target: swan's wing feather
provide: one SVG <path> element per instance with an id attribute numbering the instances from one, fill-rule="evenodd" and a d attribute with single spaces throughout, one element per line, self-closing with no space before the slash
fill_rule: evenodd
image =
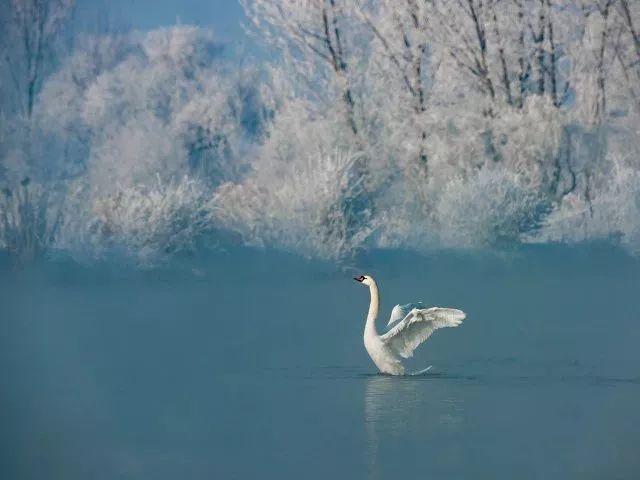
<path id="1" fill-rule="evenodd" d="M 449 308 L 433 307 L 428 309 L 414 309 L 409 312 L 406 317 L 387 332 L 380 336 L 381 340 L 391 348 L 396 353 L 404 358 L 412 357 L 414 350 L 432 334 L 436 329 L 447 327 L 454 327 L 460 325 L 466 316 L 464 312 L 460 310 Z"/>
<path id="2" fill-rule="evenodd" d="M 396 305 L 392 310 L 387 326 L 389 326 L 393 323 L 401 320 L 406 317 L 409 312 L 414 309 L 425 309 L 424 303 L 420 302 L 415 303 L 411 303 L 403 305 Z"/>

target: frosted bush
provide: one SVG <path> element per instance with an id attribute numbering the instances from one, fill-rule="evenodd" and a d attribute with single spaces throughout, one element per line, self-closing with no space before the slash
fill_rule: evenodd
<path id="1" fill-rule="evenodd" d="M 568 194 L 545 220 L 540 229 L 527 239 L 532 242 L 561 242 L 574 243 L 584 241 L 619 237 L 620 242 L 633 253 L 640 253 L 640 171 L 635 167 L 623 165 L 621 161 L 615 161 L 605 185 L 589 203 L 582 195 Z"/>
<path id="2" fill-rule="evenodd" d="M 261 104 L 262 98 L 255 86 L 258 82 L 256 70 L 243 68 L 233 74 L 231 79 L 219 75 L 209 80 L 197 94 L 190 97 L 173 116 L 171 126 L 180 143 L 186 147 L 189 157 L 191 169 L 215 183 L 237 180 L 248 168 L 250 158 L 248 154 L 253 149 L 255 140 L 261 133 L 264 112 Z"/>
<path id="3" fill-rule="evenodd" d="M 483 247 L 518 241 L 520 234 L 532 228 L 539 202 L 536 192 L 530 189 L 520 176 L 506 170 L 484 168 L 468 180 L 460 177 L 450 180 L 445 186 L 438 202 L 435 213 L 439 243 L 444 246 L 463 247 Z"/>
<path id="4" fill-rule="evenodd" d="M 20 186 L 12 188 L 5 187 L 0 194 L 0 249 L 6 249 L 10 255 L 19 261 L 24 261 L 44 254 L 54 242 L 61 221 L 61 212 L 58 204 L 52 199 L 47 190 L 41 185 L 31 183 L 28 177 L 20 181 Z"/>
<path id="5" fill-rule="evenodd" d="M 492 131 L 494 146 L 502 167 L 521 174 L 529 182 L 539 188 L 547 181 L 549 167 L 553 163 L 549 161 L 558 151 L 563 126 L 567 124 L 566 114 L 553 106 L 551 99 L 543 96 L 532 96 L 527 98 L 522 109 L 504 107 L 493 123 Z"/>
<path id="6" fill-rule="evenodd" d="M 212 228 L 211 215 L 211 193 L 200 181 L 186 177 L 179 180 L 165 182 L 158 177 L 155 182 L 149 185 L 125 186 L 113 189 L 109 194 L 78 192 L 77 198 L 89 200 L 89 209 L 75 218 L 71 218 L 66 221 L 58 247 L 78 250 L 77 239 L 81 238 L 85 245 L 80 247 L 90 249 L 97 255 L 107 247 L 121 249 L 144 264 L 154 263 L 172 254 L 192 249 L 194 244 L 201 235 Z"/>
<path id="7" fill-rule="evenodd" d="M 412 200 L 399 186 L 394 187 L 398 195 L 395 202 L 387 205 L 378 204 L 375 222 L 377 226 L 375 240 L 377 245 L 383 248 L 409 248 L 423 251 L 436 248 L 453 248 L 476 249 L 516 243 L 520 240 L 520 235 L 534 227 L 541 205 L 540 197 L 520 175 L 493 166 L 480 169 L 465 178 L 461 176 L 425 183 L 420 190 L 420 195 Z"/>
<path id="8" fill-rule="evenodd" d="M 108 192 L 115 185 L 135 185 L 155 182 L 159 174 L 164 181 L 184 174 L 188 167 L 188 158 L 186 150 L 174 137 L 171 128 L 152 115 L 140 115 L 129 120 L 110 134 L 106 135 L 107 139 L 93 146 L 89 174 L 92 185 Z"/>
<path id="9" fill-rule="evenodd" d="M 356 176 L 357 166 L 361 156 L 354 153 L 335 151 L 330 153 L 304 156 L 273 170 L 256 170 L 241 184 L 225 184 L 218 191 L 216 197 L 216 219 L 224 227 L 238 233 L 246 243 L 257 245 L 270 245 L 308 255 L 332 259 L 340 259 L 354 253 L 365 241 L 371 233 L 371 228 L 364 222 L 360 225 L 352 225 L 351 219 L 356 207 L 355 202 L 361 192 L 361 179 Z M 364 217 L 369 212 L 360 212 Z"/>

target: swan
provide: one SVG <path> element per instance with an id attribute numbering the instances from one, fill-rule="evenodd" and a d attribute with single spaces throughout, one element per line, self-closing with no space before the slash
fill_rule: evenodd
<path id="1" fill-rule="evenodd" d="M 436 307 L 426 308 L 420 303 L 403 305 L 397 305 L 393 308 L 387 325 L 392 326 L 386 333 L 379 335 L 376 329 L 375 322 L 378 315 L 379 305 L 379 292 L 378 287 L 372 276 L 362 275 L 353 279 L 369 287 L 371 300 L 364 331 L 364 345 L 370 357 L 380 372 L 393 375 L 405 375 L 405 369 L 399 357 L 406 358 L 412 357 L 414 350 L 436 330 L 445 327 L 455 327 L 461 324 L 467 315 L 462 311 L 457 309 Z M 428 368 L 414 374 L 423 373 L 432 367 Z"/>

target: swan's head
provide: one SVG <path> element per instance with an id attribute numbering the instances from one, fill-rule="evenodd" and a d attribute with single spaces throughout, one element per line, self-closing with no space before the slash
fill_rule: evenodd
<path id="1" fill-rule="evenodd" d="M 354 280 L 363 284 L 370 286 L 375 283 L 372 277 L 364 275 L 362 275 L 358 277 L 354 277 Z"/>

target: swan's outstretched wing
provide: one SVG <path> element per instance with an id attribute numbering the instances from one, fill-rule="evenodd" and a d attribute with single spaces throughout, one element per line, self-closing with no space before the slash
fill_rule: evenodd
<path id="1" fill-rule="evenodd" d="M 418 302 L 416 303 L 411 303 L 403 305 L 396 305 L 392 310 L 387 326 L 389 326 L 393 323 L 401 320 L 406 317 L 409 312 L 414 309 L 426 309 L 422 302 Z"/>
<path id="2" fill-rule="evenodd" d="M 413 351 L 432 334 L 435 330 L 445 327 L 454 327 L 460 325 L 466 316 L 465 313 L 460 310 L 449 308 L 434 307 L 427 309 L 412 309 L 403 320 L 398 323 L 386 333 L 380 336 L 381 340 L 391 348 L 396 353 L 404 358 L 408 358 L 413 356 Z"/>

